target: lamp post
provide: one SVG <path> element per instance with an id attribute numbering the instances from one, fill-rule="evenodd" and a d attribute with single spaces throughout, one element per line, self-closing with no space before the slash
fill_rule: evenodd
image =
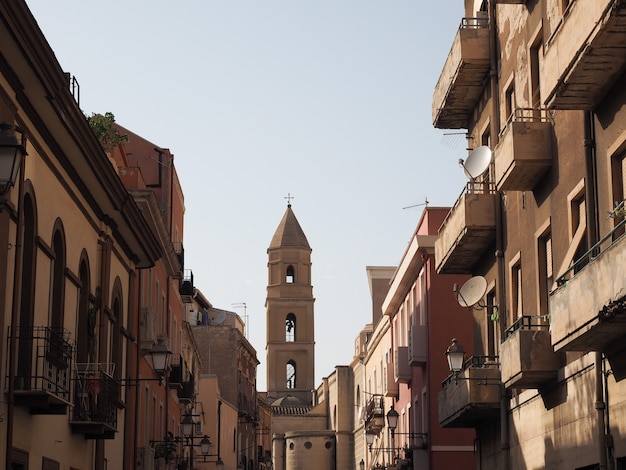
<path id="1" fill-rule="evenodd" d="M 448 361 L 450 371 L 454 374 L 455 378 L 456 378 L 463 367 L 465 352 L 463 347 L 457 343 L 457 339 L 453 337 L 452 343 L 447 349 L 445 353 Z"/>
<path id="2" fill-rule="evenodd" d="M 14 187 L 18 172 L 21 166 L 22 158 L 27 155 L 26 151 L 17 139 L 13 131 L 13 126 L 6 122 L 1 122 L 0 127 L 0 212 L 5 201 L 4 196 L 13 185 Z"/>
<path id="3" fill-rule="evenodd" d="M 393 439 L 395 431 L 397 427 L 399 415 L 392 405 L 386 415 L 388 428 L 390 429 L 392 438 Z"/>
<path id="4" fill-rule="evenodd" d="M 189 469 L 193 470 L 193 430 L 194 424 L 192 414 L 187 411 L 181 424 L 182 424 L 182 431 L 185 436 L 190 439 L 189 458 Z"/>
<path id="5" fill-rule="evenodd" d="M 164 341 L 163 338 L 158 338 L 157 344 L 150 350 L 149 354 L 151 355 L 153 368 L 159 378 L 159 382 L 161 383 L 162 379 L 166 372 L 169 364 L 169 360 L 172 353 L 169 350 Z"/>
<path id="6" fill-rule="evenodd" d="M 368 444 L 370 453 L 372 450 L 372 448 L 376 435 L 373 431 L 369 431 L 369 430 L 365 432 L 366 442 Z"/>

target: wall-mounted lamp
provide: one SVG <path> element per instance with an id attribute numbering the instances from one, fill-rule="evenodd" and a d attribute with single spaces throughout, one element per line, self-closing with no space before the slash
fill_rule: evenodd
<path id="1" fill-rule="evenodd" d="M 447 349 L 445 353 L 448 361 L 449 369 L 456 377 L 462 369 L 464 360 L 465 352 L 464 348 L 458 343 L 456 338 L 454 338 L 451 345 Z"/>
<path id="2" fill-rule="evenodd" d="M 25 149 L 20 143 L 16 137 L 12 125 L 3 121 L 0 125 L 0 211 L 5 202 L 4 196 L 10 188 L 14 186 L 17 178 L 17 175 L 21 165 L 22 158 L 27 155 Z"/>
<path id="3" fill-rule="evenodd" d="M 359 463 L 359 469 L 361 470 L 365 470 L 365 463 L 363 459 L 361 459 L 361 461 Z"/>
<path id="4" fill-rule="evenodd" d="M 164 341 L 163 338 L 158 338 L 157 343 L 149 352 L 151 357 L 154 370 L 161 379 L 164 376 L 168 368 L 169 364 L 169 360 L 172 353 L 169 350 Z"/>
<path id="5" fill-rule="evenodd" d="M 365 435 L 366 439 L 366 443 L 368 444 L 370 453 L 372 451 L 372 447 L 375 439 L 376 438 L 376 434 L 372 431 L 366 431 Z"/>
<path id="6" fill-rule="evenodd" d="M 397 411 L 394 408 L 392 404 L 389 410 L 386 415 L 387 423 L 389 430 L 390 428 L 392 439 L 394 436 L 395 430 L 397 427 L 399 415 Z"/>

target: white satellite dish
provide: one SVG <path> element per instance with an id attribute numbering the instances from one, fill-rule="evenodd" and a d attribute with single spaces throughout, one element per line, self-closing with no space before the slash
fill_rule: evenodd
<path id="1" fill-rule="evenodd" d="M 480 301 L 486 292 L 487 288 L 487 282 L 485 278 L 481 276 L 476 276 L 471 278 L 461 287 L 457 293 L 457 302 L 463 307 L 472 307 Z"/>
<path id="2" fill-rule="evenodd" d="M 214 320 L 214 324 L 217 325 L 221 325 L 224 321 L 226 317 L 226 312 L 222 311 L 221 311 Z"/>
<path id="3" fill-rule="evenodd" d="M 490 163 L 491 163 L 492 153 L 488 146 L 480 146 L 471 152 L 467 159 L 463 162 L 462 160 L 459 161 L 463 167 L 465 174 L 469 180 L 473 180 L 482 175 L 488 168 Z"/>

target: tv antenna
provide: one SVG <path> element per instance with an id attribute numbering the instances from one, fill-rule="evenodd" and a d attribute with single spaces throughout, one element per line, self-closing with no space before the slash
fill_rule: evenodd
<path id="1" fill-rule="evenodd" d="M 248 321 L 247 308 L 247 304 L 244 302 L 240 302 L 238 303 L 234 303 L 231 305 L 235 308 L 243 308 L 244 310 L 243 318 L 244 322 L 244 336 L 249 339 L 248 336 Z"/>
<path id="2" fill-rule="evenodd" d="M 427 207 L 429 203 L 429 202 L 426 196 L 424 203 L 417 204 L 404 207 L 401 209 L 407 209 L 421 206 L 425 206 Z"/>
<path id="3" fill-rule="evenodd" d="M 492 158 L 492 153 L 488 146 L 480 146 L 471 152 L 466 160 L 460 159 L 458 161 L 459 165 L 463 168 L 465 174 L 468 179 L 473 182 L 484 173 L 488 168 Z"/>

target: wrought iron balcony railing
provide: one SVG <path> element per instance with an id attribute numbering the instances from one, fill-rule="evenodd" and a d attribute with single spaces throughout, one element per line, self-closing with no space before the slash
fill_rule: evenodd
<path id="1" fill-rule="evenodd" d="M 120 384 L 113 376 L 113 364 L 81 363 L 76 366 L 75 377 L 75 391 L 74 406 L 71 423 L 73 432 L 85 434 L 85 438 L 112 438 L 117 429 L 117 411 L 119 402 Z"/>
<path id="2" fill-rule="evenodd" d="M 70 342 L 70 334 L 66 329 L 44 326 L 36 327 L 15 327 L 14 332 L 9 326 L 9 338 L 15 337 L 15 345 L 9 341 L 8 348 L 16 347 L 16 373 L 14 379 L 15 401 L 18 406 L 30 406 L 31 413 L 46 414 L 64 414 L 70 401 L 70 385 L 72 365 L 73 346 Z"/>

